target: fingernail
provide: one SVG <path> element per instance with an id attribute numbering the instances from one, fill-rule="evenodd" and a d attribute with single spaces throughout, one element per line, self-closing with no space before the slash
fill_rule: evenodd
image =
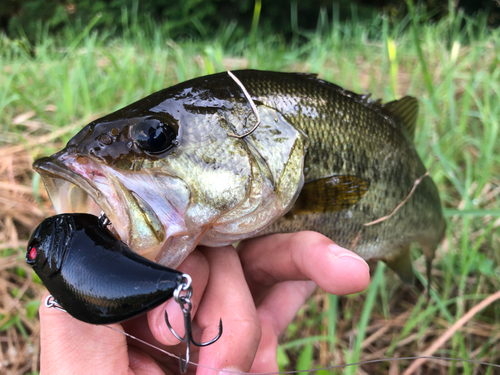
<path id="1" fill-rule="evenodd" d="M 169 322 L 180 336 L 184 335 L 184 326 L 177 327 L 176 323 L 182 319 L 181 315 L 182 315 L 178 304 L 172 299 L 168 301 L 165 307 L 165 310 L 168 316 Z M 177 344 L 178 341 L 168 328 L 165 321 L 164 322 L 164 317 L 159 317 L 159 323 L 163 329 L 161 330 L 163 338 L 167 344 Z"/>
<path id="2" fill-rule="evenodd" d="M 243 373 L 243 371 L 235 367 L 228 367 L 226 368 L 225 368 L 218 373 L 218 375 L 225 375 L 238 374 Z"/>
<path id="3" fill-rule="evenodd" d="M 349 258 L 354 259 L 358 261 L 361 261 L 367 268 L 369 271 L 369 266 L 367 262 L 362 258 L 356 254 L 335 244 L 329 244 L 328 247 L 332 252 L 338 259 L 343 258 Z"/>

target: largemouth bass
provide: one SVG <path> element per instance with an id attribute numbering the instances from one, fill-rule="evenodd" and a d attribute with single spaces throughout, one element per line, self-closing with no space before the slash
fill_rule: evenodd
<path id="1" fill-rule="evenodd" d="M 57 213 L 80 212 L 98 215 L 102 210 L 112 222 L 115 233 L 136 252 L 169 267 L 177 267 L 197 245 L 220 246 L 263 234 L 312 230 L 322 233 L 343 247 L 351 248 L 363 258 L 384 260 L 406 281 L 412 281 L 410 243 L 419 242 L 429 265 L 446 227 L 437 189 L 431 177 L 424 178 L 409 198 L 392 217 L 372 226 L 363 225 L 390 214 L 407 198 L 415 182 L 426 170 L 412 143 L 419 104 L 415 98 L 407 97 L 385 104 L 351 92 L 309 74 L 245 70 L 233 72 L 252 100 L 227 72 L 193 79 L 160 91 L 87 125 L 59 153 L 35 161 L 34 168 L 41 176 Z M 258 116 L 261 122 L 250 135 L 237 138 L 256 126 Z"/>

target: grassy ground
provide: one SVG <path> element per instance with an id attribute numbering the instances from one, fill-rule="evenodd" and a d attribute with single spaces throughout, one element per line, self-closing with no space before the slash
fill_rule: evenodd
<path id="1" fill-rule="evenodd" d="M 258 29 L 246 40 L 232 41 L 230 27 L 225 28 L 214 41 L 177 43 L 154 31 L 147 33 L 133 27 L 118 39 L 92 32 L 91 25 L 79 34 L 68 29 L 56 38 L 42 34 L 34 49 L 23 42 L 0 38 L 0 275 L 0 373 L 35 373 L 38 369 L 38 332 L 37 309 L 43 288 L 23 261 L 27 237 L 42 218 L 54 214 L 40 180 L 31 170 L 32 160 L 57 150 L 86 123 L 155 91 L 186 79 L 223 70 L 246 68 L 287 71 L 317 72 L 323 78 L 356 92 L 369 93 L 385 101 L 412 94 L 420 99 L 420 113 L 415 144 L 427 167 L 438 156 L 439 160 L 430 172 L 440 190 L 448 225 L 447 231 L 434 263 L 431 300 L 405 286 L 381 264 L 373 266 L 372 284 L 367 291 L 358 295 L 338 298 L 318 291 L 303 308 L 283 339 L 279 352 L 280 365 L 287 370 L 301 370 L 392 357 L 398 358 L 425 354 L 500 363 L 500 303 L 487 301 L 487 306 L 476 313 L 473 307 L 500 290 L 500 30 L 487 31 L 480 21 L 465 22 L 453 15 L 436 25 L 420 26 L 409 18 L 391 28 L 384 18 L 374 18 L 371 23 L 340 23 L 334 19 L 328 25 L 324 14 L 315 33 L 298 35 L 296 40 L 286 44 L 279 36 L 261 36 Z M 426 374 L 500 374 L 500 368 L 442 360 L 429 360 L 415 371 Z M 331 372 L 353 374 L 401 374 L 414 361 L 402 360 L 353 366 Z M 415 270 L 424 284 L 424 261 L 419 250 L 415 249 Z"/>

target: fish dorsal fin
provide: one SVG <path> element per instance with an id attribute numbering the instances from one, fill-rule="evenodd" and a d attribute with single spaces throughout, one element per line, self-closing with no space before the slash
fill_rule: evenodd
<path id="1" fill-rule="evenodd" d="M 336 175 L 314 180 L 305 183 L 298 197 L 289 214 L 294 215 L 325 212 L 332 212 L 346 209 L 357 203 L 366 193 L 369 187 L 369 182 L 358 177 L 347 175 Z"/>
<path id="2" fill-rule="evenodd" d="M 412 140 L 414 139 L 416 124 L 418 113 L 418 101 L 415 97 L 407 96 L 403 97 L 403 98 L 381 105 L 381 110 L 384 114 L 393 119 L 403 127 L 407 131 L 409 135 Z"/>
<path id="3" fill-rule="evenodd" d="M 404 247 L 400 253 L 396 256 L 388 260 L 383 260 L 393 271 L 397 273 L 400 278 L 405 284 L 410 285 L 414 285 L 414 277 L 413 273 L 410 247 L 409 245 Z"/>

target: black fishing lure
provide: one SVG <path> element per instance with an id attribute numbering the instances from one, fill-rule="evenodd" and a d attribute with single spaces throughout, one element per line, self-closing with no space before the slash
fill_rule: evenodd
<path id="1" fill-rule="evenodd" d="M 171 298 L 176 288 L 183 283 L 183 274 L 178 271 L 162 266 L 135 253 L 124 243 L 116 238 L 110 231 L 103 220 L 89 214 L 74 213 L 57 215 L 47 218 L 39 225 L 31 236 L 27 250 L 26 260 L 32 267 L 46 287 L 63 309 L 79 320 L 93 324 L 107 324 L 121 322 L 145 312 L 157 306 Z"/>

